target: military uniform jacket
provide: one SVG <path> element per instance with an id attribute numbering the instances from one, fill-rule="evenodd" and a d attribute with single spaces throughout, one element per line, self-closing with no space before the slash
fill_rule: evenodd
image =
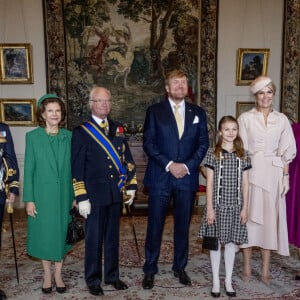
<path id="1" fill-rule="evenodd" d="M 9 191 L 17 195 L 18 195 L 19 191 L 19 172 L 16 155 L 15 153 L 14 146 L 11 134 L 9 127 L 5 123 L 0 123 L 0 186 L 1 184 L 0 191 L 0 202 L 1 204 L 5 203 L 6 199 L 6 194 L 4 185 L 8 186 Z"/>
<path id="2" fill-rule="evenodd" d="M 89 199 L 92 205 L 98 206 L 109 205 L 113 203 L 117 203 L 122 201 L 121 193 L 118 187 L 119 177 L 119 173 L 109 156 L 93 138 L 84 130 L 81 125 L 73 130 L 71 152 L 73 186 L 77 203 Z M 136 171 L 135 166 L 128 144 L 124 135 L 124 131 L 122 125 L 113 121 L 108 118 L 109 129 L 106 135 L 110 142 L 116 150 L 123 164 L 127 171 L 127 179 L 125 185 L 128 190 L 137 190 Z M 97 125 L 92 117 L 89 121 L 96 125 L 97 129 L 105 133 L 104 129 Z"/>

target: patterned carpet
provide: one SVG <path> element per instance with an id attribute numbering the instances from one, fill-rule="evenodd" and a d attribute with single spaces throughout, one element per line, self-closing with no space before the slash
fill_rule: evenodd
<path id="1" fill-rule="evenodd" d="M 135 216 L 134 221 L 138 239 L 139 247 L 142 257 L 140 262 L 137 253 L 133 237 L 130 219 L 123 216 L 121 230 L 120 265 L 121 278 L 129 285 L 129 289 L 125 291 L 115 291 L 112 287 L 103 284 L 104 294 L 103 299 L 152 300 L 175 299 L 210 299 L 211 273 L 208 252 L 201 252 L 201 243 L 197 236 L 201 215 L 193 215 L 190 236 L 190 260 L 186 270 L 192 279 L 192 287 L 183 287 L 173 275 L 171 269 L 173 250 L 172 240 L 173 236 L 172 232 L 173 218 L 169 216 L 166 223 L 159 265 L 159 273 L 155 278 L 155 285 L 153 289 L 144 291 L 141 286 L 143 276 L 142 267 L 144 256 L 144 244 L 147 218 L 143 216 Z M 20 284 L 17 284 L 13 253 L 10 226 L 7 220 L 3 224 L 4 229 L 0 262 L 0 288 L 4 289 L 9 299 L 21 299 L 25 300 L 46 299 L 94 299 L 98 298 L 89 294 L 84 281 L 83 272 L 84 242 L 81 242 L 74 246 L 72 251 L 66 256 L 63 274 L 68 289 L 66 293 L 61 295 L 53 291 L 49 296 L 41 293 L 42 271 L 41 263 L 28 257 L 25 250 L 26 222 L 22 221 L 14 222 L 17 247 L 17 254 L 19 270 Z M 260 255 L 259 251 L 254 251 L 253 268 L 253 276 L 250 282 L 246 284 L 242 281 L 241 276 L 242 257 L 241 252 L 237 254 L 233 280 L 237 291 L 237 299 L 300 299 L 300 282 L 294 281 L 294 276 L 300 267 L 300 263 L 297 256 L 296 249 L 291 248 L 291 257 L 283 258 L 273 253 L 271 258 L 272 281 L 269 287 L 265 286 L 259 279 L 260 269 L 259 263 Z M 221 265 L 221 286 L 223 286 L 224 274 L 224 261 Z M 222 288 L 220 300 L 228 298 Z"/>

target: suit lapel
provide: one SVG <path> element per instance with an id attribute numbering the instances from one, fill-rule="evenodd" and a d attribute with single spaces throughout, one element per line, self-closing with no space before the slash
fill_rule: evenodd
<path id="1" fill-rule="evenodd" d="M 170 104 L 169 100 L 168 99 L 163 102 L 164 107 L 163 112 L 168 120 L 170 120 L 170 124 L 172 128 L 172 130 L 177 137 L 178 139 L 179 137 L 177 125 L 174 114 L 173 109 Z"/>
<path id="2" fill-rule="evenodd" d="M 115 123 L 111 120 L 108 118 L 109 130 L 109 138 L 112 139 L 115 137 L 116 131 L 116 127 L 117 127 Z"/>
<path id="3" fill-rule="evenodd" d="M 185 123 L 183 135 L 189 130 L 189 128 L 192 124 L 194 117 L 194 113 L 192 108 L 189 103 L 185 101 Z"/>

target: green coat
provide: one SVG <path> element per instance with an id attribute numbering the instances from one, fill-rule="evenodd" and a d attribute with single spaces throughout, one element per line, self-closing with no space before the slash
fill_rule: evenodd
<path id="1" fill-rule="evenodd" d="M 23 202 L 34 202 L 36 207 L 37 213 L 36 217 L 28 216 L 27 233 L 27 253 L 31 256 L 45 260 L 60 261 L 72 247 L 65 242 L 68 223 L 70 219 L 69 211 L 72 206 L 72 202 L 74 198 L 74 194 L 72 185 L 70 152 L 71 138 L 71 132 L 65 129 L 60 129 L 58 136 L 51 136 L 47 135 L 44 128 L 40 127 L 26 134 L 26 142 L 24 172 Z"/>

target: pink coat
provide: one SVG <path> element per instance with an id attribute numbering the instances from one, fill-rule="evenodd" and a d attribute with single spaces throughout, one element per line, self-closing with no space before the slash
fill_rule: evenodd
<path id="1" fill-rule="evenodd" d="M 249 243 L 241 247 L 257 246 L 265 249 L 274 250 L 283 255 L 289 255 L 289 249 L 287 227 L 285 197 L 282 197 L 283 166 L 290 163 L 296 155 L 296 145 L 292 129 L 287 117 L 283 114 L 273 110 L 268 116 L 267 125 L 265 123 L 263 113 L 259 112 L 255 108 L 242 114 L 238 119 L 241 139 L 243 140 L 245 149 L 249 151 L 251 159 L 252 167 L 249 171 L 249 219 L 247 225 Z"/>

